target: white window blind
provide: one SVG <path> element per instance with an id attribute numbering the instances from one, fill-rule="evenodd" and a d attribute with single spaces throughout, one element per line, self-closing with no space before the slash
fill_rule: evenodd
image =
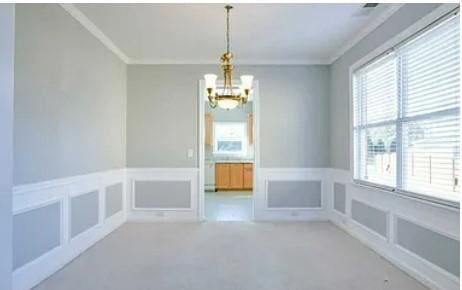
<path id="1" fill-rule="evenodd" d="M 459 200 L 460 128 L 460 27 L 458 14 L 451 14 L 417 35 L 396 47 L 389 53 L 380 57 L 353 73 L 353 101 L 354 175 L 355 179 L 408 192 L 423 194 L 442 199 Z"/>
<path id="2" fill-rule="evenodd" d="M 358 171 L 356 176 L 358 179 L 390 186 L 395 186 L 396 182 L 396 133 L 397 111 L 397 67 L 395 54 L 392 53 L 379 59 L 355 74 L 354 89 L 356 93 L 355 110 L 355 134 L 357 143 L 355 147 L 357 148 L 356 163 L 362 166 L 357 166 Z"/>

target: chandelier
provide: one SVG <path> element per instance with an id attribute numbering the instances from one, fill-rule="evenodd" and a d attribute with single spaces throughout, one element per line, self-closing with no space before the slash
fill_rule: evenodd
<path id="1" fill-rule="evenodd" d="M 239 105 L 243 105 L 247 103 L 252 86 L 253 76 L 249 75 L 243 75 L 240 77 L 241 83 L 238 89 L 232 85 L 232 80 L 233 66 L 231 62 L 233 55 L 230 50 L 230 24 L 229 15 L 230 11 L 233 7 L 229 5 L 225 5 L 226 13 L 226 52 L 221 57 L 221 65 L 224 77 L 224 84 L 222 88 L 218 89 L 216 83 L 217 79 L 217 75 L 213 74 L 208 74 L 204 75 L 206 88 L 210 107 L 215 109 L 217 105 L 221 108 L 228 110 L 234 109 Z"/>

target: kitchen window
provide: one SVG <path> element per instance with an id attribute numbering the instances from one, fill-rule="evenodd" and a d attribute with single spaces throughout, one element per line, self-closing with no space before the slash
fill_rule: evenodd
<path id="1" fill-rule="evenodd" d="M 442 200 L 459 201 L 460 179 L 460 48 L 459 40 L 460 28 L 458 13 L 451 13 L 389 51 L 353 72 L 352 92 L 353 96 L 353 153 L 354 179 L 359 182 L 399 191 Z"/>
<path id="2" fill-rule="evenodd" d="M 245 156 L 247 152 L 247 138 L 246 134 L 247 130 L 246 122 L 214 122 L 214 154 L 219 155 L 224 155 Z"/>

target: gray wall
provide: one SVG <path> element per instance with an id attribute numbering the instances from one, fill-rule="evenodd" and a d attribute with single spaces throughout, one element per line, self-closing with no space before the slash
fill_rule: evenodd
<path id="1" fill-rule="evenodd" d="M 350 166 L 350 162 L 349 158 L 350 154 L 349 143 L 350 138 L 349 129 L 349 67 L 353 64 L 376 48 L 404 30 L 418 20 L 436 8 L 439 4 L 406 4 L 397 12 L 370 34 L 363 39 L 333 63 L 330 67 L 330 103 L 329 107 L 330 119 L 330 167 L 349 170 Z"/>
<path id="2" fill-rule="evenodd" d="M 127 84 L 128 98 L 127 123 L 127 167 L 197 167 L 198 106 L 197 101 L 198 83 L 206 72 L 219 73 L 218 65 L 129 65 L 128 70 L 128 80 Z M 260 107 L 261 167 L 327 167 L 329 162 L 328 104 L 329 72 L 327 66 L 236 66 L 236 76 L 246 73 L 254 75 L 260 86 Z M 186 157 L 188 148 L 195 149 L 195 154 L 193 158 Z"/>
<path id="3" fill-rule="evenodd" d="M 23 184 L 117 168 L 125 167 L 126 97 L 126 65 L 115 56 L 92 35 L 57 4 L 17 4 L 16 9 L 15 99 L 14 134 L 14 185 Z"/>
<path id="4" fill-rule="evenodd" d="M 8 290 L 11 289 L 12 251 L 12 187 L 13 165 L 13 112 L 14 66 L 14 42 L 15 4 L 0 4 L 0 137 L 0 236 L 0 289 Z"/>

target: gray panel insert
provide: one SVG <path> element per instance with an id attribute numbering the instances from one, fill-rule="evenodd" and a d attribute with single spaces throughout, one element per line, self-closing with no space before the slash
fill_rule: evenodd
<path id="1" fill-rule="evenodd" d="M 186 209 L 191 207 L 191 186 L 190 181 L 135 181 L 135 208 L 182 208 Z"/>
<path id="2" fill-rule="evenodd" d="M 99 214 L 99 198 L 98 191 L 94 191 L 80 195 L 71 198 L 71 237 L 74 237 L 83 232 L 98 224 Z"/>
<path id="3" fill-rule="evenodd" d="M 269 181 L 267 190 L 268 206 L 270 208 L 317 208 L 321 207 L 321 181 L 283 180 L 285 181 Z"/>
<path id="4" fill-rule="evenodd" d="M 121 183 L 117 183 L 106 188 L 105 203 L 105 214 L 106 218 L 108 218 L 117 213 L 121 211 L 123 206 L 123 184 Z"/>
<path id="5" fill-rule="evenodd" d="M 401 218 L 396 218 L 396 243 L 406 249 L 428 261 L 453 274 L 458 277 L 460 276 L 460 243 L 459 241 L 435 232 L 431 230 Z"/>
<path id="6" fill-rule="evenodd" d="M 379 234 L 384 237 L 388 236 L 387 235 L 387 213 L 374 207 L 368 205 L 362 202 L 356 200 L 352 200 L 352 205 L 351 211 L 352 219 L 358 222 L 373 231 Z"/>
<path id="7" fill-rule="evenodd" d="M 59 202 L 57 202 L 42 207 L 18 214 L 13 216 L 13 269 L 17 269 L 23 266 L 60 245 L 60 236 L 61 232 L 60 228 L 61 220 L 61 206 Z"/>
<path id="8" fill-rule="evenodd" d="M 345 184 L 335 182 L 334 185 L 334 209 L 344 214 L 346 213 L 346 188 Z"/>

